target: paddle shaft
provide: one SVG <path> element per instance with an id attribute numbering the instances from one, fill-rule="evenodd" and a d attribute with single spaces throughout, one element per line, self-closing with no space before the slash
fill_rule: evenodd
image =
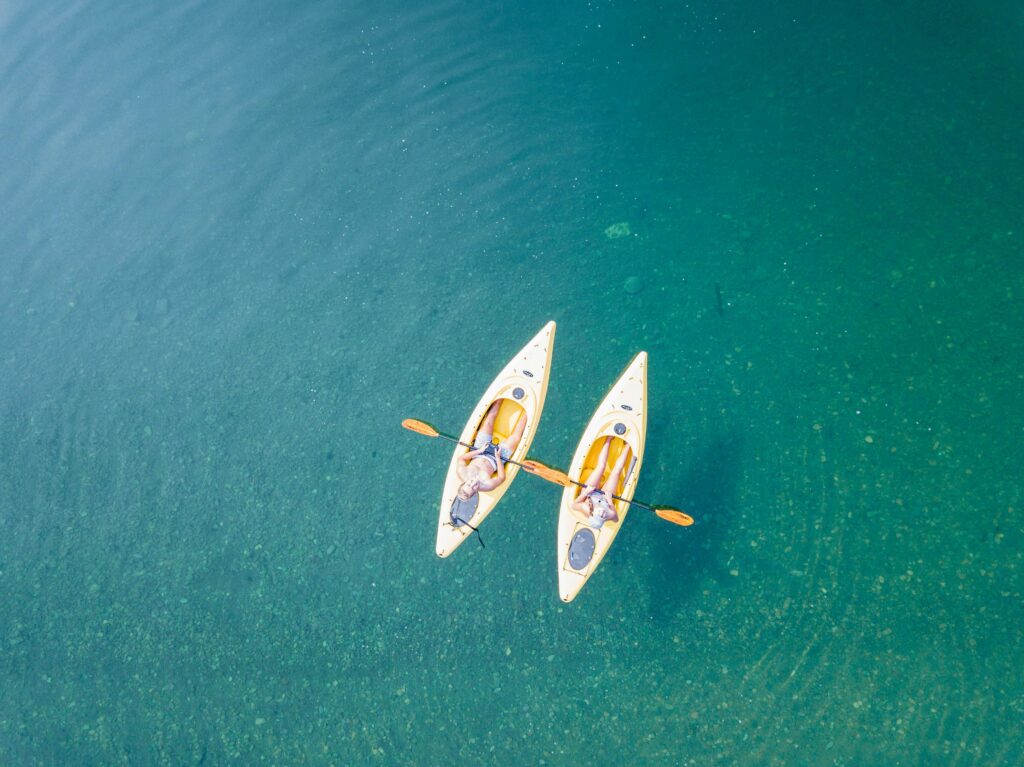
<path id="1" fill-rule="evenodd" d="M 642 507 L 652 511 L 656 511 L 652 506 L 634 499 L 627 499 L 613 494 L 611 497 L 616 500 L 622 501 L 628 504 Z M 571 483 L 580 487 L 588 487 L 584 484 L 571 479 L 568 479 Z"/>
<path id="2" fill-rule="evenodd" d="M 528 462 L 530 466 L 522 466 L 528 472 L 544 479 L 560 485 L 565 486 L 570 483 L 580 487 L 589 487 L 583 483 L 573 480 L 565 473 L 546 466 L 538 461 L 530 459 Z M 658 509 L 643 502 L 631 499 L 627 499 L 618 495 L 612 494 L 612 498 L 623 502 L 630 505 L 636 505 L 651 511 L 658 513 Z"/>

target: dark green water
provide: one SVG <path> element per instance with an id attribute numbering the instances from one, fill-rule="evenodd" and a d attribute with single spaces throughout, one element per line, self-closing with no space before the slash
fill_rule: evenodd
<path id="1" fill-rule="evenodd" d="M 0 764 L 673 765 L 1023 765 L 1024 667 L 1021 474 L 1024 400 L 1024 12 L 1018 2 L 872 2 L 827 11 L 812 3 L 471 3 L 325 2 L 41 3 L 7 0 L 0 16 Z M 550 318 L 560 323 L 545 417 L 532 453 L 564 467 L 594 405 L 636 350 L 650 352 L 650 427 L 638 497 L 687 508 L 699 523 L 685 530 L 635 510 L 599 571 L 572 605 L 558 602 L 554 556 L 558 489 L 522 475 L 483 528 L 487 549 L 468 542 L 446 561 L 433 556 L 438 501 L 450 449 L 398 427 L 410 415 L 456 432 L 488 382 L 513 352 Z M 619 222 L 630 236 L 605 236 Z"/>

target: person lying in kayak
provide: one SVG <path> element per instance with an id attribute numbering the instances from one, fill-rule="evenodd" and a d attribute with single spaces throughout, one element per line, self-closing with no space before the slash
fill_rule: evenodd
<path id="1" fill-rule="evenodd" d="M 618 487 L 625 466 L 631 452 L 628 445 L 622 450 L 607 480 L 602 486 L 598 487 L 607 465 L 612 436 L 607 436 L 600 452 L 597 465 L 586 480 L 584 489 L 572 504 L 572 509 L 592 528 L 599 529 L 608 521 L 617 522 L 619 517 L 612 503 L 612 498 Z"/>
<path id="2" fill-rule="evenodd" d="M 500 399 L 492 403 L 477 433 L 474 443 L 474 449 L 460 456 L 460 464 L 457 468 L 458 475 L 463 481 L 457 492 L 457 497 L 462 501 L 469 501 L 477 492 L 494 490 L 506 480 L 504 462 L 510 459 L 521 439 L 526 427 L 525 413 L 521 413 L 510 435 L 498 445 L 492 443 L 494 426 L 501 404 Z"/>

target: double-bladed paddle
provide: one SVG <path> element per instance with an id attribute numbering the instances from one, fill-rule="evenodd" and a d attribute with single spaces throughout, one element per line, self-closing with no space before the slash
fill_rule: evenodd
<path id="1" fill-rule="evenodd" d="M 659 517 L 680 526 L 689 526 L 694 524 L 693 518 L 680 510 L 669 506 L 653 506 L 640 501 L 627 499 L 616 495 L 611 495 L 614 499 L 652 511 Z M 565 473 L 532 459 L 526 459 L 522 466 L 527 472 L 553 483 L 566 487 L 570 484 L 585 487 L 583 483 L 573 480 Z"/>

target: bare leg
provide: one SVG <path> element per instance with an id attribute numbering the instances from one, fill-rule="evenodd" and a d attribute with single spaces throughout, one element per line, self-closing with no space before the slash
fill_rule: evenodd
<path id="1" fill-rule="evenodd" d="M 527 423 L 527 418 L 524 410 L 520 414 L 511 434 L 503 441 L 503 445 L 508 449 L 510 453 L 514 453 L 524 433 Z"/>
<path id="2" fill-rule="evenodd" d="M 619 455 L 615 465 L 607 481 L 601 489 L 606 495 L 610 496 L 617 493 L 618 487 L 625 465 L 631 454 L 631 451 L 627 443 L 623 448 Z"/>
<path id="3" fill-rule="evenodd" d="M 488 410 L 486 415 L 477 433 L 493 434 L 494 426 L 501 404 L 500 398 L 493 402 Z"/>
<path id="4" fill-rule="evenodd" d="M 605 440 L 604 444 L 599 455 L 597 465 L 585 481 L 584 484 L 593 487 L 600 487 L 601 480 L 607 465 L 608 454 L 610 448 L 611 438 L 609 435 Z"/>

